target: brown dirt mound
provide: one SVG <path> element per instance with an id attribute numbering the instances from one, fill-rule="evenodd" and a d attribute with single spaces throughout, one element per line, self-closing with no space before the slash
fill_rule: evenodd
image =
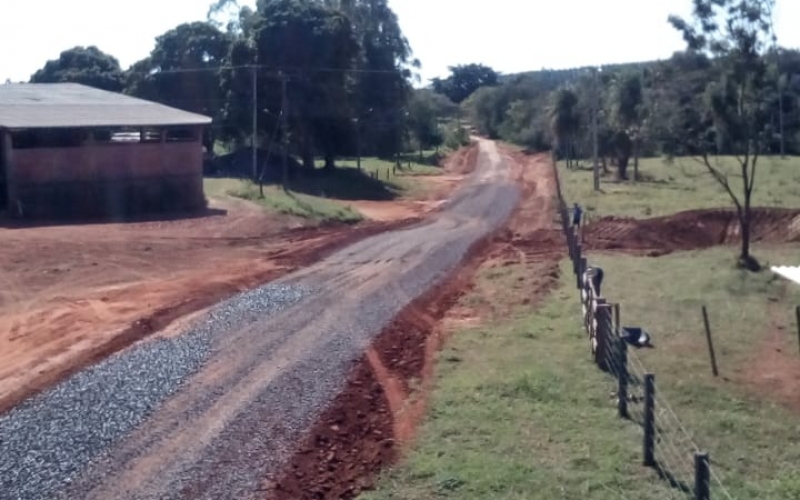
<path id="1" fill-rule="evenodd" d="M 447 158 L 443 166 L 443 167 L 446 172 L 458 174 L 469 174 L 474 170 L 477 164 L 477 159 L 480 149 L 477 143 L 473 143 L 468 146 L 463 147 L 455 153 Z"/>
<path id="2" fill-rule="evenodd" d="M 626 218 L 608 217 L 595 221 L 584 229 L 584 244 L 588 249 L 601 250 L 625 249 L 630 250 L 652 250 L 661 254 L 682 250 L 701 249 L 740 241 L 738 219 L 734 210 L 697 210 L 682 212 L 675 215 L 644 220 Z M 800 210 L 769 208 L 758 208 L 753 210 L 753 242 L 787 242 L 800 241 Z"/>

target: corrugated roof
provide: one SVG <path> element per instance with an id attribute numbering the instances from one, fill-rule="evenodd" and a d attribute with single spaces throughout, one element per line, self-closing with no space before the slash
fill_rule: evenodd
<path id="1" fill-rule="evenodd" d="M 188 112 L 149 101 L 73 83 L 56 83 L 52 84 L 10 84 L 0 85 L 0 128 L 16 129 L 127 126 L 160 126 L 203 125 L 211 123 L 211 118 L 198 114 Z"/>
<path id="2" fill-rule="evenodd" d="M 782 276 L 787 279 L 792 281 L 800 285 L 800 267 L 796 266 L 774 266 L 770 268 L 773 272 Z"/>

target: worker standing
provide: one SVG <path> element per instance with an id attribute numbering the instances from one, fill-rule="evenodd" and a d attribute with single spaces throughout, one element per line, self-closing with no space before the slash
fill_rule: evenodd
<path id="1" fill-rule="evenodd" d="M 578 228 L 580 227 L 582 215 L 582 209 L 578 203 L 574 203 L 573 212 L 572 223 L 573 227 Z"/>

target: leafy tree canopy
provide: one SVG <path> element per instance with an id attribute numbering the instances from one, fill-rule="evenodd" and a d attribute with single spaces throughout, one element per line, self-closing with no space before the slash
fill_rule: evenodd
<path id="1" fill-rule="evenodd" d="M 118 92 L 122 91 L 124 84 L 124 76 L 117 59 L 103 52 L 94 46 L 84 47 L 77 46 L 62 52 L 58 59 L 48 61 L 43 68 L 37 71 L 31 78 L 30 83 L 78 83 L 109 91 Z"/>
<path id="2" fill-rule="evenodd" d="M 497 84 L 499 76 L 493 69 L 487 66 L 479 64 L 469 64 L 449 67 L 451 74 L 447 79 L 434 79 L 432 82 L 433 89 L 437 92 L 445 95 L 455 103 L 460 104 L 468 98 L 477 90 L 481 87 L 488 86 L 493 86 Z"/>

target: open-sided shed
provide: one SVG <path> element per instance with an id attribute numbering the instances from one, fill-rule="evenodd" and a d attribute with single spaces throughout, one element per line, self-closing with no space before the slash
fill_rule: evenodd
<path id="1" fill-rule="evenodd" d="M 152 102 L 76 84 L 0 84 L 0 210 L 5 208 L 13 217 L 64 218 L 93 216 L 122 217 L 135 214 L 199 210 L 205 206 L 202 183 L 203 150 L 201 141 L 204 127 L 212 123 L 210 118 Z"/>

